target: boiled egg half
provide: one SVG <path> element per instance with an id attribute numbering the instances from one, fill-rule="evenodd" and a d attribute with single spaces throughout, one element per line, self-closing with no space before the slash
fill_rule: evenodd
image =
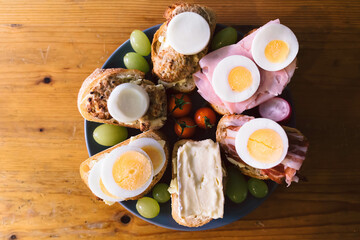
<path id="1" fill-rule="evenodd" d="M 156 176 L 162 169 L 165 163 L 166 159 L 164 148 L 165 141 L 161 140 L 161 142 L 158 141 L 152 138 L 140 138 L 130 142 L 129 146 L 132 146 L 140 148 L 150 157 L 154 170 L 154 176 Z"/>
<path id="2" fill-rule="evenodd" d="M 113 118 L 119 122 L 129 123 L 137 120 L 143 116 L 147 112 L 149 105 L 149 98 L 148 94 L 141 86 L 131 83 L 123 83 L 116 87 L 111 93 L 107 102 L 107 106 L 110 114 Z"/>
<path id="3" fill-rule="evenodd" d="M 298 40 L 293 32 L 289 28 L 284 25 L 280 24 L 268 24 L 259 29 L 254 38 L 252 44 L 251 50 L 253 58 L 257 65 L 266 70 L 271 71 L 277 71 L 282 69 L 288 66 L 295 58 L 298 52 L 299 48 Z"/>
<path id="4" fill-rule="evenodd" d="M 177 52 L 185 55 L 191 55 L 196 54 L 204 49 L 208 45 L 210 38 L 211 33 L 209 25 L 207 21 L 200 15 L 196 13 L 192 12 L 183 12 L 173 17 L 169 23 L 167 28 L 166 35 L 166 40 L 169 45 Z"/>
<path id="5" fill-rule="evenodd" d="M 130 146 L 123 146 L 115 149 L 106 155 L 106 157 L 96 164 L 100 164 L 100 188 L 102 188 L 101 183 L 103 186 L 102 192 L 106 195 L 106 197 L 97 191 L 93 191 L 94 194 L 105 200 L 118 201 L 137 196 L 144 192 L 148 188 L 152 181 L 154 174 L 152 163 L 149 156 L 144 151 L 139 148 Z M 99 189 L 98 185 L 99 181 L 95 181 L 94 186 L 90 189 Z M 89 176 L 89 185 L 92 180 L 91 175 L 94 169 L 92 169 Z M 111 199 L 107 197 L 109 195 Z"/>
<path id="6" fill-rule="evenodd" d="M 272 120 L 264 118 L 257 118 L 245 123 L 239 130 L 236 136 L 235 145 L 236 150 L 241 159 L 250 166 L 260 169 L 266 169 L 274 167 L 283 161 L 288 151 L 288 138 L 285 131 L 279 124 Z"/>
<path id="7" fill-rule="evenodd" d="M 260 84 L 260 74 L 258 69 L 255 63 L 250 59 L 244 56 L 238 55 L 234 55 L 225 58 L 219 62 L 215 68 L 213 73 L 212 84 L 216 94 L 223 100 L 229 102 L 241 102 L 246 100 L 252 96 L 257 90 Z"/>

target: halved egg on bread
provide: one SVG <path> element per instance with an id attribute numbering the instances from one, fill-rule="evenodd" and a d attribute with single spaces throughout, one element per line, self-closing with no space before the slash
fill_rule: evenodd
<path id="1" fill-rule="evenodd" d="M 244 162 L 253 167 L 260 169 L 266 169 L 274 167 L 283 161 L 288 151 L 288 144 L 289 146 L 288 138 L 284 129 L 279 124 L 272 120 L 264 118 L 258 118 L 249 121 L 242 126 L 237 133 L 235 141 L 235 147 L 238 154 Z"/>
<path id="2" fill-rule="evenodd" d="M 254 60 L 257 65 L 266 70 L 271 71 L 277 71 L 283 69 L 289 65 L 295 58 L 298 52 L 299 48 L 298 40 L 293 32 L 289 28 L 284 25 L 280 24 L 268 24 L 259 29 L 254 38 L 251 47 L 251 52 Z"/>
<path id="3" fill-rule="evenodd" d="M 149 156 L 144 151 L 139 148 L 130 146 L 122 146 L 110 152 L 102 162 L 101 173 L 101 178 L 106 189 L 113 195 L 124 199 L 134 197 L 141 194 L 148 188 L 152 181 L 154 174 L 153 166 Z"/>
<path id="4" fill-rule="evenodd" d="M 260 84 L 260 73 L 255 63 L 250 59 L 244 56 L 238 55 L 234 55 L 225 58 L 218 63 L 214 70 L 212 82 L 215 93 L 223 100 L 230 102 L 240 102 L 244 101 L 248 99 L 255 93 L 258 88 Z"/>

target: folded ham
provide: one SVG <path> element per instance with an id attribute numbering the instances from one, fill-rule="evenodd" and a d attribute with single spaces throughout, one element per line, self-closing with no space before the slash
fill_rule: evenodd
<path id="1" fill-rule="evenodd" d="M 246 110 L 255 107 L 271 98 L 280 94 L 289 82 L 294 73 L 296 66 L 296 59 L 288 66 L 284 69 L 272 72 L 264 70 L 259 67 L 260 75 L 260 86 L 253 96 L 246 100 L 238 103 L 233 103 L 221 100 L 215 93 L 211 83 L 214 70 L 218 63 L 223 59 L 229 56 L 236 55 L 241 55 L 249 58 L 253 60 L 251 53 L 251 48 L 252 42 L 258 30 L 250 34 L 235 44 L 224 47 L 210 53 L 201 59 L 199 63 L 201 68 L 201 70 L 193 74 L 193 77 L 199 93 L 203 98 L 212 104 L 226 109 L 231 113 L 241 113 Z M 265 24 L 279 24 L 280 20 L 275 20 Z"/>
<path id="2" fill-rule="evenodd" d="M 288 186 L 293 182 L 298 182 L 299 178 L 295 174 L 300 168 L 305 158 L 309 143 L 305 136 L 300 133 L 297 129 L 283 126 L 289 141 L 289 146 L 287 154 L 284 160 L 278 165 L 269 169 L 260 169 L 260 175 L 267 176 L 272 180 L 280 184 L 284 178 Z M 235 141 L 236 135 L 241 126 L 255 117 L 245 116 L 247 115 L 227 115 L 220 120 L 217 131 L 217 140 L 224 151 L 227 157 L 232 159 L 244 165 L 246 165 L 238 155 L 235 148 Z"/>

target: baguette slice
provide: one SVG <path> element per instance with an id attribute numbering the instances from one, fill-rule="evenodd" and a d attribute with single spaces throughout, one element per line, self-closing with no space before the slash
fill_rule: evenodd
<path id="1" fill-rule="evenodd" d="M 101 152 L 94 155 L 81 163 L 80 168 L 80 173 L 81 177 L 85 184 L 89 187 L 88 182 L 88 177 L 91 169 L 95 164 L 97 162 L 103 158 L 105 154 L 106 154 L 119 147 L 127 145 L 133 140 L 141 138 L 152 138 L 158 141 L 163 139 L 165 142 L 164 149 L 166 158 L 164 165 L 160 172 L 156 175 L 154 177 L 151 184 L 149 186 L 144 192 L 137 196 L 125 199 L 126 200 L 136 200 L 147 194 L 152 188 L 162 177 L 166 169 L 169 157 L 170 152 L 168 143 L 167 143 L 165 135 L 158 131 L 151 130 L 146 132 L 145 132 L 128 139 L 120 143 Z"/>
<path id="2" fill-rule="evenodd" d="M 172 193 L 171 196 L 172 216 L 173 218 L 178 224 L 189 227 L 199 227 L 208 223 L 212 220 L 212 218 L 199 216 L 195 218 L 193 217 L 186 217 L 184 218 L 180 217 L 180 214 L 178 210 L 179 208 L 179 201 L 178 194 L 176 193 Z M 187 142 L 195 142 L 192 140 L 187 140 L 183 139 L 176 142 L 174 145 L 172 153 L 172 178 L 173 180 L 176 176 L 176 171 L 174 167 L 178 165 L 176 163 L 177 159 L 177 152 L 179 148 Z"/>
<path id="3" fill-rule="evenodd" d="M 194 55 L 184 55 L 177 52 L 169 45 L 165 44 L 167 26 L 171 19 L 178 14 L 185 12 L 194 12 L 202 16 L 209 24 L 212 36 L 215 30 L 216 24 L 216 17 L 214 12 L 210 9 L 201 5 L 184 3 L 177 3 L 170 6 L 165 12 L 164 17 L 166 18 L 166 22 L 162 24 L 154 36 L 151 48 L 151 56 L 153 64 L 153 73 L 158 76 L 160 80 L 159 83 L 163 83 L 166 88 L 170 88 L 175 91 L 182 92 L 189 92 L 194 90 L 196 86 L 193 79 L 192 74 L 200 70 L 199 62 L 202 57 L 205 56 L 208 51 L 209 45 L 202 51 Z"/>
<path id="4" fill-rule="evenodd" d="M 140 71 L 132 69 L 113 68 L 111 69 L 96 69 L 83 83 L 79 92 L 77 102 L 79 111 L 83 117 L 87 120 L 95 122 L 124 126 L 139 129 L 142 131 L 161 128 L 164 124 L 167 118 L 167 104 L 165 88 L 161 84 L 157 85 L 148 80 L 144 79 L 145 74 Z M 139 85 L 145 89 L 149 95 L 150 103 L 147 113 L 141 118 L 131 123 L 125 123 L 119 122 L 112 118 L 108 111 L 107 102 L 111 92 L 115 87 L 123 83 L 127 83 L 130 82 Z"/>

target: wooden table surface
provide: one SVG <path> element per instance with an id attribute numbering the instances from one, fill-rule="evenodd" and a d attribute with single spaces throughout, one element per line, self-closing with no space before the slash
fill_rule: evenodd
<path id="1" fill-rule="evenodd" d="M 128 38 L 133 29 L 145 29 L 164 21 L 162 14 L 171 1 L 125 1 L 121 0 L 107 1 L 65 0 L 51 1 L 0 0 L 0 219 L 0 239 L 44 239 L 48 238 L 69 239 L 89 238 L 94 239 L 188 239 L 192 238 L 211 239 L 360 239 L 360 40 L 360 4 L 359 0 L 347 1 L 328 0 L 246 1 L 223 0 L 198 1 L 216 10 L 219 23 L 235 26 L 246 25 L 261 25 L 272 19 L 279 18 L 295 32 L 300 43 L 299 66 L 290 84 L 295 104 L 297 126 L 310 140 L 310 151 L 301 171 L 309 181 L 291 185 L 290 189 L 282 186 L 261 206 L 243 219 L 221 228 L 202 232 L 177 232 L 152 225 L 130 214 L 118 204 L 109 207 L 96 200 L 80 179 L 78 168 L 80 163 L 88 157 L 84 137 L 84 122 L 77 109 L 76 102 L 77 94 L 82 82 L 95 68 L 100 67 L 113 51 Z M 121 221 L 124 215 L 130 216 L 130 222 L 126 224 Z"/>

